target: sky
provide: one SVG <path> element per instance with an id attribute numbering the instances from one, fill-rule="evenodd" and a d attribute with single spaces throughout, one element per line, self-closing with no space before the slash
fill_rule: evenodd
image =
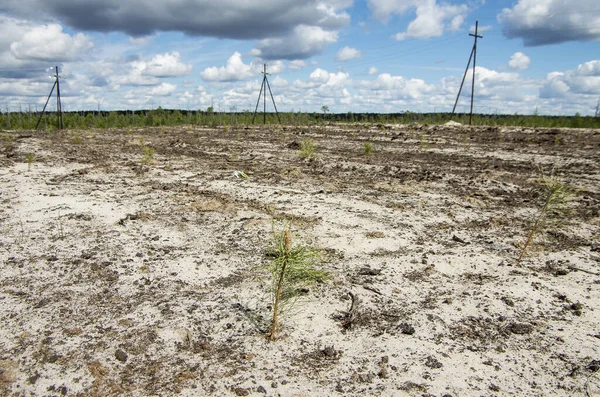
<path id="1" fill-rule="evenodd" d="M 594 115 L 600 100 L 600 3 L 596 0 L 261 0 L 1 0 L 0 5 L 0 110 L 41 110 L 54 83 L 54 66 L 59 66 L 61 97 L 64 110 L 133 110 L 158 108 L 204 110 L 211 106 L 217 111 L 254 111 L 261 90 L 263 65 L 267 65 L 269 85 L 278 111 L 321 112 L 324 105 L 333 113 L 451 112 L 475 42 L 473 34 L 478 20 L 478 34 L 475 75 L 475 113 L 513 114 Z M 469 111 L 473 71 L 471 63 L 456 111 Z M 269 96 L 267 111 L 274 110 Z M 55 101 L 50 101 L 49 110 L 55 109 Z"/>

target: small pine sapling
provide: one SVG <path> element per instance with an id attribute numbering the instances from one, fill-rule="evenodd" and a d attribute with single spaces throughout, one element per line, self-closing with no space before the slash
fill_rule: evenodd
<path id="1" fill-rule="evenodd" d="M 549 228 L 558 228 L 562 225 L 562 221 L 572 212 L 570 206 L 571 200 L 575 190 L 573 187 L 563 182 L 561 178 L 551 173 L 551 175 L 542 177 L 542 181 L 544 185 L 544 189 L 547 194 L 545 202 L 536 218 L 534 223 L 523 245 L 516 263 L 519 264 L 523 258 L 528 248 L 532 242 L 536 234 L 542 230 Z"/>
<path id="2" fill-rule="evenodd" d="M 300 297 L 304 294 L 307 288 L 317 283 L 326 281 L 328 277 L 324 271 L 317 269 L 320 258 L 320 251 L 300 244 L 292 245 L 290 233 L 290 224 L 288 224 L 284 232 L 273 232 L 273 245 L 271 254 L 273 258 L 267 268 L 271 274 L 271 291 L 273 298 L 273 314 L 268 336 L 271 341 L 276 339 L 279 326 L 280 317 L 297 302 Z"/>
<path id="3" fill-rule="evenodd" d="M 316 143 L 311 140 L 303 140 L 300 144 L 300 148 L 299 157 L 307 159 L 311 159 L 311 158 L 315 157 L 315 153 L 317 148 Z"/>

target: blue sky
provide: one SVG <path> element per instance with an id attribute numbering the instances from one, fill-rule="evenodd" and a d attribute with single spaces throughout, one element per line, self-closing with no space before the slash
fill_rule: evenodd
<path id="1" fill-rule="evenodd" d="M 95 0 L 4 0 L 0 6 L 0 108 L 13 110 L 41 108 L 52 86 L 50 66 L 59 65 L 62 74 L 61 91 L 65 110 L 101 110 L 166 108 L 205 109 L 213 104 L 216 110 L 254 110 L 262 78 L 262 64 L 268 63 L 269 80 L 279 111 L 319 111 L 324 104 L 333 112 L 416 112 L 451 111 L 473 44 L 471 33 L 477 19 L 483 39 L 478 40 L 475 111 L 480 113 L 559 114 L 593 114 L 600 98 L 600 6 L 596 0 L 497 0 L 438 1 L 434 0 L 222 0 L 218 2 L 203 0 Z M 472 75 L 470 70 L 457 111 L 468 111 Z"/>

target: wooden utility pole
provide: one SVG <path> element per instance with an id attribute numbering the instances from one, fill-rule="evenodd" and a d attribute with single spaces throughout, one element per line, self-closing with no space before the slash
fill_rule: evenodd
<path id="1" fill-rule="evenodd" d="M 263 79 L 256 106 L 254 114 L 252 123 L 254 124 L 255 119 L 261 96 L 264 91 L 263 104 L 263 124 L 266 124 L 266 92 L 267 88 L 268 88 L 274 107 L 279 123 L 281 124 L 280 116 L 279 115 L 274 99 L 267 76 L 269 75 L 266 68 L 267 64 L 263 64 L 263 72 L 260 73 L 263 74 Z"/>
<path id="2" fill-rule="evenodd" d="M 476 67 L 477 38 L 482 38 L 484 37 L 478 34 L 478 20 L 476 20 L 475 30 L 475 34 L 469 33 L 469 35 L 474 37 L 474 44 L 467 64 L 455 103 L 453 108 L 452 115 L 454 115 L 459 98 L 461 93 L 468 70 L 470 66 L 471 61 L 473 58 L 473 69 L 472 84 L 471 97 L 470 112 L 469 125 L 472 125 L 472 121 L 474 100 L 475 79 Z"/>
<path id="3" fill-rule="evenodd" d="M 39 117 L 35 128 L 37 129 L 44 114 L 49 101 L 55 88 L 57 89 L 57 114 L 58 118 L 57 123 L 57 127 L 59 130 L 64 128 L 62 114 L 62 109 L 60 95 L 60 91 L 59 82 L 60 78 L 59 73 L 58 66 L 55 67 L 56 74 L 54 75 L 55 81 L 45 104 L 43 108 L 42 112 Z"/>

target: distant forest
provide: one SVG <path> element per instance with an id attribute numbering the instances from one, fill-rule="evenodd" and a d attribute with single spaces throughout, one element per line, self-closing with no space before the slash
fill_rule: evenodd
<path id="1" fill-rule="evenodd" d="M 330 113 L 326 112 L 318 113 L 287 112 L 279 113 L 257 113 L 255 117 L 253 112 L 213 112 L 210 108 L 205 111 L 195 110 L 175 110 L 158 108 L 153 110 L 121 111 L 83 111 L 62 113 L 62 126 L 66 129 L 111 128 L 150 127 L 185 125 L 216 126 L 221 125 L 246 125 L 257 124 L 312 125 L 329 123 L 422 124 L 443 124 L 451 120 L 467 125 L 469 124 L 469 114 L 431 113 L 414 113 L 410 112 L 377 114 L 373 113 Z M 472 125 L 540 127 L 600 128 L 600 117 L 575 115 L 570 116 L 475 114 L 472 120 Z M 34 130 L 39 119 L 39 129 L 56 129 L 59 124 L 57 112 L 45 113 L 40 119 L 40 113 L 30 112 L 0 113 L 0 128 L 7 130 Z"/>

